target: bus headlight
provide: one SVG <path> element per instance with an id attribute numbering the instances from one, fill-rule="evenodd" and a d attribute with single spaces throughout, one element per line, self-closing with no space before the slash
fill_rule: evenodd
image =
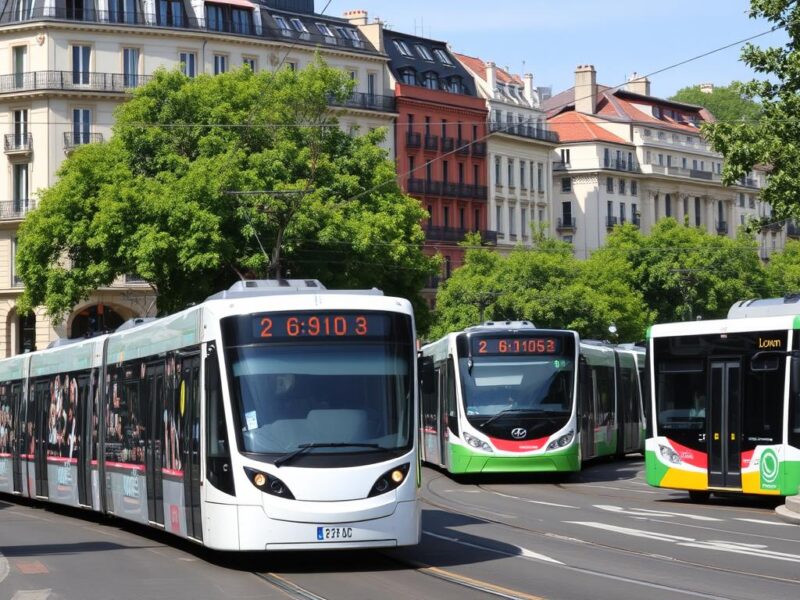
<path id="1" fill-rule="evenodd" d="M 561 436 L 557 439 L 550 442 L 547 447 L 547 450 L 554 450 L 565 447 L 571 443 L 574 437 L 574 432 L 575 431 L 571 430 L 565 434 Z"/>
<path id="2" fill-rule="evenodd" d="M 255 487 L 265 493 L 287 499 L 295 499 L 292 493 L 284 483 L 283 481 L 278 478 L 247 467 L 245 467 L 245 471 L 248 477 Z"/>
<path id="3" fill-rule="evenodd" d="M 675 464 L 679 464 L 682 462 L 680 456 L 671 448 L 667 446 L 663 445 L 659 445 L 659 449 L 661 456 L 667 460 L 671 463 Z"/>
<path id="4" fill-rule="evenodd" d="M 493 449 L 489 443 L 481 440 L 476 437 L 464 432 L 463 437 L 467 444 L 472 447 L 478 449 L 488 452 L 493 452 Z"/>
<path id="5" fill-rule="evenodd" d="M 380 476 L 373 486 L 368 495 L 370 497 L 379 495 L 395 489 L 405 480 L 409 470 L 410 465 L 406 463 L 390 470 Z"/>

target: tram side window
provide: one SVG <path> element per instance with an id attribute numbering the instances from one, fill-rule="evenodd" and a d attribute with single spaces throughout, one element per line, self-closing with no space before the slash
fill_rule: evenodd
<path id="1" fill-rule="evenodd" d="M 754 449 L 759 444 L 769 443 L 774 444 L 781 442 L 782 434 L 782 415 L 784 392 L 785 368 L 782 360 L 780 369 L 772 371 L 753 372 L 749 370 L 745 372 L 745 395 L 743 405 L 743 422 L 744 431 L 743 450 Z"/>
<path id="2" fill-rule="evenodd" d="M 459 430 L 456 393 L 455 372 L 452 356 L 447 362 L 446 391 L 446 407 L 448 418 L 448 427 L 455 435 L 459 435 Z"/>
<path id="3" fill-rule="evenodd" d="M 433 371 L 434 384 L 427 390 L 423 385 L 423 393 L 421 394 L 422 406 L 422 426 L 424 431 L 432 432 L 437 430 L 436 420 L 437 418 L 437 387 L 434 383 L 439 381 L 440 373 L 440 368 L 436 366 Z"/>
<path id="4" fill-rule="evenodd" d="M 693 430 L 706 431 L 706 379 L 702 360 L 685 360 L 665 361 L 657 365 L 656 393 L 658 400 L 658 428 L 670 430 Z"/>
<path id="5" fill-rule="evenodd" d="M 76 443 L 79 432 L 77 425 L 77 406 L 79 393 L 77 380 L 68 374 L 52 376 L 49 382 L 47 435 L 48 456 L 71 457 L 76 453 Z"/>
<path id="6" fill-rule="evenodd" d="M 0 454 L 11 454 L 13 445 L 14 433 L 13 422 L 14 424 L 13 413 L 13 398 L 10 385 L 2 385 L 0 388 Z"/>
<path id="7" fill-rule="evenodd" d="M 232 468 L 230 462 L 230 448 L 228 438 L 220 373 L 217 354 L 213 352 L 206 358 L 205 365 L 207 412 L 206 420 L 207 426 L 207 476 L 211 485 L 230 495 L 235 495 L 235 491 Z"/>
<path id="8" fill-rule="evenodd" d="M 792 383 L 789 400 L 788 444 L 796 448 L 800 448 L 800 365 L 797 364 L 798 358 L 792 358 Z M 797 345 L 797 334 L 795 334 L 795 345 Z"/>
<path id="9" fill-rule="evenodd" d="M 596 424 L 599 426 L 608 425 L 613 422 L 614 408 L 614 371 L 612 367 L 598 366 L 591 366 L 591 374 L 593 385 L 596 416 Z"/>

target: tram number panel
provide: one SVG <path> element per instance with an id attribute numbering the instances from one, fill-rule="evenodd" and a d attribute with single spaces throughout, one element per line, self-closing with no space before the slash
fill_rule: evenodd
<path id="1" fill-rule="evenodd" d="M 354 539 L 354 531 L 352 527 L 327 527 L 317 526 L 317 541 L 324 541 L 350 540 Z"/>

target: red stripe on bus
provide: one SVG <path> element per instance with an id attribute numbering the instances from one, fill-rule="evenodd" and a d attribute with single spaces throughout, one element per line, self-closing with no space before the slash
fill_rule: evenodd
<path id="1" fill-rule="evenodd" d="M 132 464 L 128 463 L 110 462 L 106 462 L 105 465 L 107 467 L 114 468 L 131 470 L 135 470 L 143 472 L 145 471 L 144 465 Z"/>
<path id="2" fill-rule="evenodd" d="M 491 437 L 489 438 L 491 442 L 497 449 L 510 452 L 528 452 L 538 450 L 544 447 L 550 436 L 538 438 L 538 439 L 517 441 L 515 440 L 505 440 Z"/>
<path id="3" fill-rule="evenodd" d="M 184 473 L 182 470 L 175 470 L 163 468 L 162 469 L 161 468 L 162 474 L 167 475 L 179 477 L 182 477 Z"/>
<path id="4" fill-rule="evenodd" d="M 57 457 L 47 456 L 47 462 L 51 463 L 72 464 L 77 464 L 77 458 L 61 457 Z"/>
<path id="5" fill-rule="evenodd" d="M 681 461 L 695 467 L 702 469 L 707 469 L 708 463 L 707 453 L 698 451 L 679 444 L 668 438 L 669 443 L 681 459 Z"/>

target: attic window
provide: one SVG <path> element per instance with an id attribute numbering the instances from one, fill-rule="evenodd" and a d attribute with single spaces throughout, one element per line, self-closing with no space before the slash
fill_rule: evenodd
<path id="1" fill-rule="evenodd" d="M 412 57 L 413 55 L 407 44 L 404 41 L 395 39 L 394 43 L 400 54 L 406 57 Z"/>
<path id="2" fill-rule="evenodd" d="M 401 81 L 405 84 L 413 85 L 417 85 L 416 77 L 416 73 L 412 68 L 403 69 L 399 72 Z"/>
<path id="3" fill-rule="evenodd" d="M 334 35 L 326 23 L 316 22 L 316 26 L 320 33 L 325 36 L 332 37 Z"/>
<path id="4" fill-rule="evenodd" d="M 281 30 L 290 30 L 290 28 L 287 22 L 282 16 L 277 16 L 277 15 L 273 17 L 276 23 Z"/>
<path id="5" fill-rule="evenodd" d="M 436 48 L 437 49 L 433 49 L 433 53 L 440 62 L 445 65 L 449 66 L 453 66 L 453 63 L 447 53 L 440 49 Z"/>
<path id="6" fill-rule="evenodd" d="M 433 72 L 428 72 L 424 74 L 423 86 L 429 89 L 434 89 L 434 90 L 439 88 L 439 80 L 437 74 Z"/>
<path id="7" fill-rule="evenodd" d="M 309 33 L 304 23 L 300 20 L 296 18 L 293 18 L 289 20 L 295 29 L 295 30 L 301 33 Z"/>
<path id="8" fill-rule="evenodd" d="M 429 62 L 433 62 L 433 57 L 428 49 L 424 46 L 420 44 L 415 44 L 415 48 L 420 56 L 425 60 Z"/>

